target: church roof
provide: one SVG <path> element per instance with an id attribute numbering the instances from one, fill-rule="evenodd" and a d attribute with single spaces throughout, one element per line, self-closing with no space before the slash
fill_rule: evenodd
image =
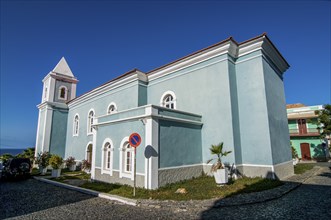
<path id="1" fill-rule="evenodd" d="M 64 57 L 62 57 L 58 64 L 55 67 L 52 71 L 53 73 L 60 74 L 74 78 L 74 76 L 69 66 Z"/>

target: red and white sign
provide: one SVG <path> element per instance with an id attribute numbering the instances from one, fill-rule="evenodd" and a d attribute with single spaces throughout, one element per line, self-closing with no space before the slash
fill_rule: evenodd
<path id="1" fill-rule="evenodd" d="M 139 146 L 140 145 L 142 140 L 140 135 L 137 133 L 132 133 L 129 138 L 129 144 L 133 147 L 135 148 Z"/>

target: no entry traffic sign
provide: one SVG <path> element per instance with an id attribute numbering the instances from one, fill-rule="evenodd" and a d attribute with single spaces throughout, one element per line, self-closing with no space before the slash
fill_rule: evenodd
<path id="1" fill-rule="evenodd" d="M 135 196 L 136 186 L 136 148 L 140 145 L 141 141 L 141 136 L 137 133 L 132 133 L 129 137 L 129 143 L 134 149 L 134 156 L 135 154 L 134 159 L 134 181 L 133 196 Z"/>
<path id="2" fill-rule="evenodd" d="M 129 144 L 133 147 L 135 148 L 139 146 L 141 142 L 141 136 L 137 133 L 132 133 L 129 138 Z"/>

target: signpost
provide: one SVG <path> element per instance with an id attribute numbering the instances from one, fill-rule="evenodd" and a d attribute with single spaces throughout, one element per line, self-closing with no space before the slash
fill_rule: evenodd
<path id="1" fill-rule="evenodd" d="M 133 196 L 135 196 L 136 180 L 136 149 L 141 143 L 141 136 L 137 133 L 132 133 L 129 137 L 129 142 L 130 146 L 134 148 L 134 183 Z"/>

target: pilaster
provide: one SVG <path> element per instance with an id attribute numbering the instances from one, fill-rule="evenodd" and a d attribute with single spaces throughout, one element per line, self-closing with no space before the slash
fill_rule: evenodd
<path id="1" fill-rule="evenodd" d="M 96 165 L 95 167 L 96 155 L 96 146 L 97 148 L 96 144 L 97 140 L 96 141 L 97 135 L 97 127 L 95 126 L 93 126 L 92 131 L 93 138 L 92 139 L 92 155 L 91 172 L 91 178 L 92 180 L 95 179 L 95 169 Z M 96 118 L 94 118 L 94 124 L 97 124 L 98 123 L 98 119 Z"/>
<path id="2" fill-rule="evenodd" d="M 145 152 L 149 152 L 146 158 L 145 159 L 145 188 L 150 189 L 154 189 L 158 188 L 158 162 L 159 158 L 158 153 L 159 146 L 158 145 L 159 141 L 158 126 L 158 121 L 157 119 L 153 119 L 152 115 L 157 115 L 157 109 L 155 109 L 151 106 L 147 106 L 145 110 L 145 115 L 147 115 L 145 126 Z"/>

